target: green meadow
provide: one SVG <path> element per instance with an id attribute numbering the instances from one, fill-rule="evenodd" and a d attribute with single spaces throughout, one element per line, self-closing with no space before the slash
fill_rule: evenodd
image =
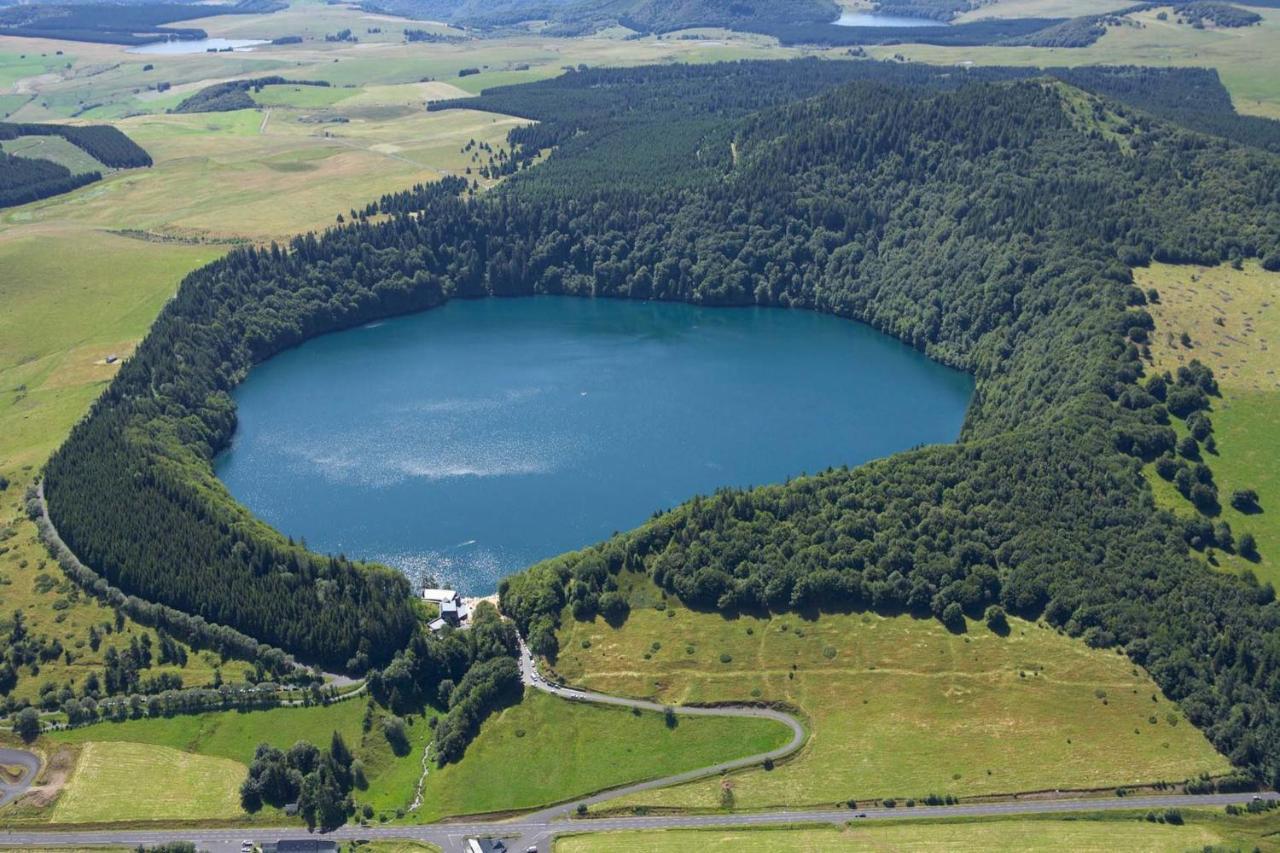
<path id="1" fill-rule="evenodd" d="M 555 803 L 630 782 L 661 777 L 778 748 L 791 739 L 789 730 L 774 721 L 707 717 L 681 717 L 674 728 L 668 728 L 661 714 L 570 702 L 530 690 L 523 701 L 487 721 L 461 763 L 430 771 L 425 780 L 423 809 L 413 817 L 421 822 L 452 815 L 522 810 Z"/>
<path id="2" fill-rule="evenodd" d="M 730 618 L 687 610 L 671 599 L 661 611 L 652 606 L 636 607 L 622 627 L 567 618 L 555 670 L 568 684 L 676 704 L 736 700 L 781 702 L 804 715 L 813 734 L 801 752 L 771 771 L 749 770 L 732 776 L 730 805 L 742 809 L 828 805 L 850 799 L 921 797 L 931 793 L 967 796 L 1065 788 L 1109 788 L 1225 772 L 1230 766 L 1141 671 L 1115 652 L 1096 650 L 1041 625 L 1013 619 L 1010 635 L 1000 637 L 976 622 L 963 634 L 951 634 L 936 621 L 862 614 L 825 614 L 813 621 L 793 615 Z M 720 780 L 630 796 L 599 807 L 605 810 L 646 805 L 708 811 L 726 805 Z"/>

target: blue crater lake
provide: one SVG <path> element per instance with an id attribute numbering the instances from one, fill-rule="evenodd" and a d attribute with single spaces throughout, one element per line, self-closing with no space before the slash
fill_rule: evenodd
<path id="1" fill-rule="evenodd" d="M 815 312 L 556 297 L 452 301 L 438 309 L 317 338 L 257 366 L 235 393 L 240 423 L 231 445 L 215 462 L 216 471 L 235 497 L 276 528 L 320 551 L 385 562 L 418 579 L 428 576 L 470 594 L 491 594 L 500 578 L 540 559 L 585 546 L 642 523 L 655 512 L 721 486 L 759 485 L 844 464 L 853 465 L 923 443 L 949 442 L 958 437 L 973 380 L 864 325 Z"/>

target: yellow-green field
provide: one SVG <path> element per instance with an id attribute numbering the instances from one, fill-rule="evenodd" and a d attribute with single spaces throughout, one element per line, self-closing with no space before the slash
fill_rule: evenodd
<path id="1" fill-rule="evenodd" d="M 246 765 L 228 759 L 192 754 L 166 747 L 130 743 L 88 742 L 82 747 L 76 768 L 53 810 L 52 821 L 56 823 L 100 822 L 125 819 L 142 820 L 183 820 L 236 817 L 242 813 L 238 799 L 238 787 L 246 772 Z"/>
<path id="2" fill-rule="evenodd" d="M 821 851 L 953 851 L 969 853 L 1047 853 L 1059 851 L 1175 853 L 1192 850 L 1227 849 L 1277 850 L 1274 833 L 1280 824 L 1274 815 L 1231 817 L 1209 812 L 1186 812 L 1183 825 L 1148 822 L 1143 815 L 1085 815 L 1071 818 L 915 821 L 889 824 L 854 822 L 842 829 L 831 827 L 727 830 L 723 829 L 614 832 L 561 837 L 553 847 L 557 853 L 669 853 L 690 850 L 713 853 L 814 853 Z"/>
<path id="3" fill-rule="evenodd" d="M 67 167 L 73 174 L 97 171 L 105 173 L 109 170 L 91 156 L 61 137 L 51 136 L 26 136 L 0 143 L 0 147 L 6 154 L 48 160 Z"/>
<path id="4" fill-rule="evenodd" d="M 749 770 L 733 779 L 733 804 L 739 808 L 820 805 L 855 799 L 922 796 L 931 793 L 965 796 L 1063 788 L 1102 788 L 1225 772 L 1229 765 L 1142 672 L 1117 653 L 1095 650 L 1040 625 L 1015 620 L 1010 636 L 999 637 L 977 623 L 964 635 L 952 635 L 934 620 L 869 615 L 825 615 L 812 622 L 794 616 L 726 618 L 687 610 L 671 601 L 664 613 L 651 607 L 636 609 L 622 628 L 567 620 L 555 669 L 567 682 L 607 692 L 681 703 L 752 699 L 785 702 L 807 716 L 813 735 L 797 757 L 771 771 Z M 602 808 L 644 805 L 713 810 L 722 804 L 719 780 L 626 797 Z"/>
<path id="5" fill-rule="evenodd" d="M 1214 560 L 1236 570 L 1250 569 L 1261 579 L 1280 584 L 1280 430 L 1276 426 L 1280 411 L 1280 273 L 1266 272 L 1254 261 L 1237 270 L 1228 265 L 1209 268 L 1152 263 L 1149 268 L 1134 270 L 1137 285 L 1158 290 L 1160 301 L 1147 307 L 1157 322 L 1151 345 L 1152 369 L 1173 371 L 1195 358 L 1213 368 L 1223 395 L 1213 400 L 1211 414 L 1218 454 L 1205 457 L 1214 474 L 1223 507 L 1221 518 L 1229 523 L 1236 538 L 1247 531 L 1256 537 L 1261 558 L 1256 563 L 1219 551 Z M 1150 469 L 1146 472 L 1158 502 L 1183 515 L 1194 513 L 1193 506 Z M 1262 513 L 1244 514 L 1229 506 L 1231 492 L 1249 487 L 1258 493 Z M 1180 342 L 1183 331 L 1192 337 L 1189 349 Z"/>

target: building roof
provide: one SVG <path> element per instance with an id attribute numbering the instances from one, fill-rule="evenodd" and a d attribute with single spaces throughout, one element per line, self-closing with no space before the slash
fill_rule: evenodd
<path id="1" fill-rule="evenodd" d="M 423 590 L 422 596 L 424 600 L 441 602 L 442 601 L 452 601 L 458 599 L 459 595 L 455 590 L 447 589 L 428 588 Z"/>
<path id="2" fill-rule="evenodd" d="M 442 614 L 449 612 L 457 612 L 459 608 L 457 602 L 450 600 L 440 602 L 440 610 Z"/>

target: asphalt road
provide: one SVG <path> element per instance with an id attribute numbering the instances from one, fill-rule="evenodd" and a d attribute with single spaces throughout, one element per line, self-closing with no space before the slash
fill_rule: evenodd
<path id="1" fill-rule="evenodd" d="M 580 820 L 551 820 L 529 816 L 506 822 L 489 821 L 394 827 L 345 827 L 325 836 L 337 841 L 364 839 L 414 839 L 436 844 L 449 853 L 461 853 L 468 837 L 506 838 L 510 851 L 524 851 L 529 845 L 550 852 L 553 836 L 564 832 L 674 829 L 679 828 L 863 823 L 889 819 L 999 816 L 1014 814 L 1056 814 L 1116 810 L 1162 810 L 1168 808 L 1216 807 L 1248 801 L 1249 794 L 1215 794 L 1211 795 L 1167 795 L 1148 797 L 1112 797 L 1101 799 L 1031 799 L 1007 802 L 937 807 L 806 810 L 688 816 L 621 817 Z M 258 841 L 308 837 L 304 830 L 295 829 L 139 830 L 53 832 L 0 830 L 0 846 L 31 847 L 113 845 L 130 846 L 155 844 L 186 839 L 201 848 L 219 852 L 238 850 L 243 839 Z M 1280 799 L 1280 795 L 1273 792 L 1262 795 L 1267 799 Z"/>
<path id="2" fill-rule="evenodd" d="M 9 765 L 23 767 L 23 773 L 17 782 L 10 784 L 0 779 L 0 806 L 5 806 L 27 790 L 34 780 L 40 766 L 40 758 L 34 754 L 26 751 L 4 748 L 0 748 L 0 765 Z"/>

